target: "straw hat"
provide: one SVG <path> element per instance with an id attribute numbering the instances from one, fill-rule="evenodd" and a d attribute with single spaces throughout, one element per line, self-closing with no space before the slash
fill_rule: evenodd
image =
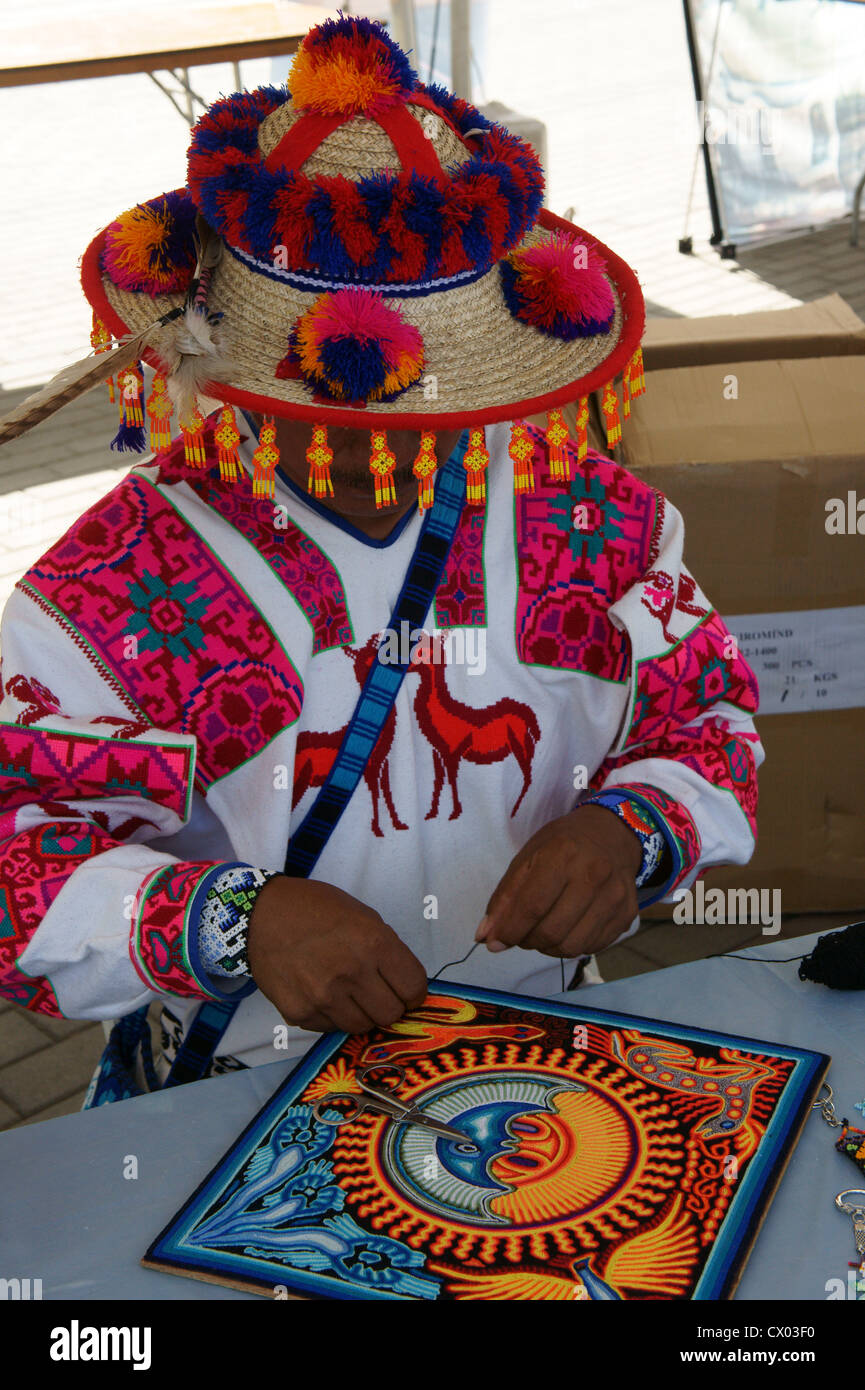
<path id="1" fill-rule="evenodd" d="M 547 412 L 552 467 L 569 477 L 563 403 L 578 401 L 576 449 L 585 452 L 585 399 L 602 386 L 609 442 L 621 436 L 615 377 L 623 376 L 623 410 L 644 387 L 640 350 L 645 304 L 635 275 L 619 257 L 580 228 L 542 209 L 543 173 L 532 147 L 438 85 L 423 85 L 381 25 L 364 18 L 340 17 L 310 30 L 294 57 L 286 88 L 265 87 L 218 100 L 192 130 L 186 188 L 164 193 L 124 213 L 96 236 L 83 257 L 82 284 L 94 311 L 93 346 L 106 354 L 116 337 L 132 358 L 118 373 L 121 422 L 113 448 L 144 448 L 143 359 L 157 370 L 149 405 L 152 448 L 166 446 L 174 407 L 192 464 L 207 463 L 206 411 L 224 401 L 214 432 L 223 478 L 237 477 L 235 405 L 266 417 L 253 484 L 258 495 L 274 495 L 275 416 L 309 421 L 310 488 L 320 496 L 330 491 L 327 425 L 369 429 L 378 504 L 394 502 L 387 428 L 423 430 L 416 470 L 421 507 L 431 500 L 434 430 L 469 425 L 469 501 L 484 502 L 484 424 L 513 420 L 512 451 L 517 489 L 528 488 L 526 415 Z"/>

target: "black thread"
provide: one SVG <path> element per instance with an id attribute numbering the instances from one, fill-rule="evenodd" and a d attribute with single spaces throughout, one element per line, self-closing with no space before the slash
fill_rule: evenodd
<path id="1" fill-rule="evenodd" d="M 438 979 L 443 972 L 448 969 L 462 964 L 468 959 L 480 943 L 479 941 L 475 941 L 467 954 L 458 960 L 443 965 L 438 972 L 429 979 L 432 981 Z"/>
<path id="2" fill-rule="evenodd" d="M 787 958 L 764 958 L 740 955 L 735 953 L 724 952 L 726 953 L 713 953 L 704 959 L 719 958 L 731 958 L 748 961 L 755 963 L 768 963 L 772 964 L 779 963 L 788 963 L 805 959 L 805 955 L 801 955 Z"/>
<path id="3" fill-rule="evenodd" d="M 481 943 L 477 940 L 472 946 L 465 956 L 453 962 L 447 963 L 440 968 L 433 976 L 429 977 L 431 982 L 437 980 L 442 973 L 447 969 L 463 964 Z M 564 958 L 560 958 L 560 965 L 562 992 L 566 992 Z"/>

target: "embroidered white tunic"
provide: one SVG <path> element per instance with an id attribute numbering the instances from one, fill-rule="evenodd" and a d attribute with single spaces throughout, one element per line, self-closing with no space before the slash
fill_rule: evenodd
<path id="1" fill-rule="evenodd" d="M 249 478 L 222 483 L 210 434 L 205 469 L 186 466 L 181 445 L 138 465 L 26 573 L 6 607 L 0 632 L 3 696 L 0 708 L 0 990 L 27 1008 L 67 1017 L 109 1020 L 162 997 L 179 1038 L 204 999 L 225 997 L 231 987 L 204 972 L 197 949 L 197 917 L 215 866 L 237 862 L 280 871 L 288 842 L 327 774 L 400 589 L 423 522 L 415 508 L 385 541 L 372 541 L 277 474 L 275 500 L 253 498 Z M 757 684 L 722 622 L 683 565 L 683 520 L 659 494 L 602 455 L 571 456 L 571 482 L 551 478 L 545 440 L 535 431 L 534 489 L 515 498 L 507 424 L 488 428 L 487 506 L 466 506 L 426 626 L 448 638 L 449 659 L 408 671 L 372 760 L 313 873 L 376 908 L 432 974 L 467 953 L 490 896 L 512 858 L 538 828 L 572 808 L 585 788 L 626 787 L 664 823 L 676 863 L 662 894 L 668 899 L 712 864 L 746 862 L 752 853 L 760 745 L 754 730 Z M 299 1055 L 315 1035 L 289 1028 L 263 994 L 253 990 L 240 1003 L 218 1052 L 248 1066 Z M 521 948 L 494 954 L 482 948 L 443 978 L 541 997 L 562 989 L 559 961 Z M 254 439 L 240 450 L 248 476 Z"/>

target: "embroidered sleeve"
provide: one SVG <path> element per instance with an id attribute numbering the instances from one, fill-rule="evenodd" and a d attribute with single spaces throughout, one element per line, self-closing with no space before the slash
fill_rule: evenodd
<path id="1" fill-rule="evenodd" d="M 757 770 L 764 756 L 753 721 L 758 705 L 757 678 L 739 653 L 737 643 L 683 564 L 683 524 L 679 513 L 659 494 L 647 570 L 609 610 L 610 620 L 628 636 L 631 655 L 626 713 L 615 744 L 591 781 L 590 792 L 621 790 L 657 819 L 673 861 L 669 878 L 649 901 L 669 899 L 713 864 L 745 864 L 753 852 L 756 834 Z"/>
<path id="2" fill-rule="evenodd" d="M 162 993 L 208 998 L 222 997 L 195 963 L 195 941 L 190 954 L 190 908 L 200 883 L 222 860 L 185 861 L 144 842 L 180 832 L 194 814 L 195 737 L 155 728 L 118 698 L 116 689 L 102 680 L 89 659 L 16 589 L 3 616 L 0 741 L 0 993 L 28 1009 L 57 1017 L 108 1018 L 132 1012 Z M 100 710 L 93 718 L 65 711 Z"/>

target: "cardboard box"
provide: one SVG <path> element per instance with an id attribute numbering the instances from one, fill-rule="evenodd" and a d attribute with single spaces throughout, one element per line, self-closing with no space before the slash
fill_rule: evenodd
<path id="1" fill-rule="evenodd" d="M 647 372 L 683 366 L 709 365 L 721 361 L 784 359 L 819 356 L 865 355 L 865 325 L 841 296 L 832 294 L 799 307 L 757 313 L 696 318 L 664 317 L 648 320 L 643 344 L 644 362 Z"/>
<path id="2" fill-rule="evenodd" d="M 759 844 L 750 864 L 710 871 L 706 886 L 781 889 L 783 912 L 851 911 L 851 920 L 865 910 L 865 534 L 831 534 L 826 530 L 830 498 L 845 504 L 839 513 L 856 527 L 856 500 L 865 500 L 865 358 L 857 348 L 839 354 L 836 330 L 844 329 L 851 344 L 865 344 L 865 327 L 836 295 L 800 309 L 722 320 L 654 321 L 647 337 L 656 341 L 676 323 L 680 337 L 665 340 L 689 361 L 702 349 L 708 363 L 647 372 L 647 393 L 635 402 L 616 455 L 629 469 L 662 491 L 683 514 L 686 531 L 685 560 L 713 604 L 739 634 L 741 649 L 759 674 L 763 712 L 756 721 L 767 755 L 760 774 Z M 777 320 L 788 319 L 794 348 L 808 342 L 814 355 L 780 359 L 762 355 L 767 342 L 777 345 Z M 649 911 L 649 916 L 670 916 L 668 906 Z M 730 356 L 732 342 L 742 356 Z"/>

